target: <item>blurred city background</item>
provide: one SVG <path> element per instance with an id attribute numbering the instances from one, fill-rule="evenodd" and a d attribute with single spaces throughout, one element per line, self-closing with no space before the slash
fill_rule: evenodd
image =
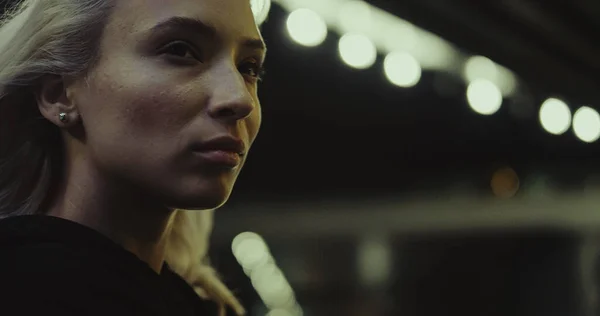
<path id="1" fill-rule="evenodd" d="M 253 2 L 269 49 L 266 76 L 260 88 L 265 123 L 229 204 L 217 211 L 211 260 L 248 308 L 250 315 L 289 316 L 360 316 L 398 315 L 407 316 L 477 315 L 496 316 L 598 316 L 595 264 L 600 247 L 595 234 L 600 225 L 600 165 L 595 161 L 599 157 L 600 117 L 596 111 L 599 105 L 600 69 L 600 2 L 593 0 L 550 2 L 515 0 L 494 1 L 388 0 L 278 0 Z"/>

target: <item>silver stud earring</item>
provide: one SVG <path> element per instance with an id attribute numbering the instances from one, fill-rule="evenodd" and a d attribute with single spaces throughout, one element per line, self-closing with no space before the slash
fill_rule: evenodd
<path id="1" fill-rule="evenodd" d="M 64 123 L 66 123 L 68 120 L 67 114 L 65 113 L 60 113 L 59 116 L 59 120 Z"/>

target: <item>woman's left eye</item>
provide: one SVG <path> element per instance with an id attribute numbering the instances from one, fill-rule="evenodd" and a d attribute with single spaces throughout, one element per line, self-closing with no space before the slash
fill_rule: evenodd
<path id="1" fill-rule="evenodd" d="M 201 61 L 198 55 L 191 45 L 183 41 L 176 41 L 171 43 L 170 43 L 160 50 L 161 53 L 185 59 L 196 59 L 199 61 Z"/>
<path id="2" fill-rule="evenodd" d="M 241 65 L 238 68 L 240 72 L 244 75 L 248 76 L 253 79 L 259 80 L 263 80 L 262 79 L 264 75 L 264 69 L 259 63 L 255 62 L 246 62 Z"/>

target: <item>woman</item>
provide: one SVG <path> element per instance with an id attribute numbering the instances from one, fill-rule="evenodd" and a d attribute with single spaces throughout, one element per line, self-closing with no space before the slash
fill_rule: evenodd
<path id="1" fill-rule="evenodd" d="M 209 210 L 216 209 L 227 200 L 259 129 L 261 119 L 257 88 L 265 53 L 265 46 L 247 0 L 25 0 L 8 16 L 0 29 L 0 215 L 0 315 L 33 315 L 38 313 L 68 315 L 224 315 L 224 305 L 243 313 L 235 299 L 202 260 L 205 250 L 196 246 L 206 241 L 210 226 L 198 226 L 211 220 Z"/>

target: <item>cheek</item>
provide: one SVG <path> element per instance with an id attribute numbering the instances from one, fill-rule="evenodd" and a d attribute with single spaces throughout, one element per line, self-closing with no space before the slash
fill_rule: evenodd
<path id="1" fill-rule="evenodd" d="M 102 111 L 107 115 L 101 115 L 107 125 L 113 125 L 114 130 L 127 136 L 143 139 L 151 138 L 172 137 L 196 115 L 197 109 L 189 100 L 189 91 L 181 85 L 176 84 L 166 76 L 160 76 L 150 73 L 134 73 L 132 68 L 131 72 L 117 74 L 118 81 L 111 80 L 100 84 L 107 89 L 100 89 L 97 98 L 103 100 Z"/>
<path id="2" fill-rule="evenodd" d="M 127 124 L 139 131 L 145 134 L 163 134 L 175 129 L 183 125 L 189 120 L 192 115 L 186 108 L 181 97 L 165 89 L 160 85 L 150 85 L 142 87 L 137 87 L 122 97 L 121 104 L 123 108 L 123 117 Z"/>
<path id="3" fill-rule="evenodd" d="M 248 137 L 251 143 L 253 143 L 257 136 L 260 129 L 260 127 L 262 123 L 262 115 L 260 106 L 258 106 L 256 110 L 253 113 L 248 119 L 247 126 Z"/>
<path id="4" fill-rule="evenodd" d="M 190 90 L 183 85 L 175 83 L 166 76 L 161 77 L 155 74 L 138 72 L 134 74 L 132 67 L 124 67 L 123 71 L 112 72 L 112 77 L 102 75 L 103 80 L 97 81 L 95 92 L 86 99 L 94 101 L 87 103 L 84 122 L 90 145 L 96 154 L 107 159 L 111 158 L 106 155 L 116 156 L 126 160 L 121 162 L 134 161 L 143 155 L 148 163 L 162 163 L 176 152 L 183 137 L 183 128 L 198 114 L 199 102 L 190 102 Z"/>

